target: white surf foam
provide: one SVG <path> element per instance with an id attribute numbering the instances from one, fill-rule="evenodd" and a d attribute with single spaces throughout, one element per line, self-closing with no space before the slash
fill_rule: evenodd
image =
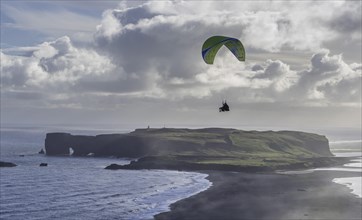
<path id="1" fill-rule="evenodd" d="M 360 175 L 359 177 L 355 177 L 341 178 L 335 178 L 334 177 L 333 182 L 344 185 L 352 190 L 352 192 L 350 192 L 360 198 L 362 198 L 362 190 L 361 186 L 362 178 Z"/>

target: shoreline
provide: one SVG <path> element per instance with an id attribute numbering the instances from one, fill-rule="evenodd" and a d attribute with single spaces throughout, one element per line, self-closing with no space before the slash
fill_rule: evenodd
<path id="1" fill-rule="evenodd" d="M 344 185 L 333 182 L 334 178 L 358 177 L 362 176 L 360 172 L 351 172 L 328 170 L 316 170 L 310 173 L 292 174 L 268 173 L 250 173 L 223 171 L 204 171 L 197 172 L 208 174 L 206 178 L 212 183 L 211 187 L 195 195 L 178 201 L 170 205 L 170 211 L 161 213 L 154 216 L 154 220 L 175 220 L 188 219 L 192 220 L 233 219 L 246 219 L 250 220 L 257 219 L 259 220 L 264 219 L 331 219 L 362 219 L 362 212 L 360 208 L 362 204 L 362 198 L 359 198 L 351 193 L 351 189 Z"/>

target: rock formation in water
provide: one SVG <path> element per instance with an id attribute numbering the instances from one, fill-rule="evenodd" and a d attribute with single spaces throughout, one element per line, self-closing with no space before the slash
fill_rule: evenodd
<path id="1" fill-rule="evenodd" d="M 18 165 L 15 164 L 10 162 L 6 162 L 0 161 L 0 167 L 14 167 Z"/>
<path id="2" fill-rule="evenodd" d="M 73 156 L 86 156 L 88 155 L 101 156 L 134 157 L 138 157 L 143 156 L 149 152 L 149 146 L 147 138 L 131 134 L 109 134 L 93 136 L 77 135 L 72 135 L 68 133 L 48 133 L 46 136 L 45 143 L 46 155 L 70 155 L 70 147 L 73 151 Z"/>

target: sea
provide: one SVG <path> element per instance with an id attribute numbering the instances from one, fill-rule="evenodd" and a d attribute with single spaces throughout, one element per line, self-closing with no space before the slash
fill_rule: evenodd
<path id="1" fill-rule="evenodd" d="M 22 220 L 27 219 L 120 219 L 124 220 L 143 219 L 153 219 L 154 215 L 162 212 L 169 211 L 169 204 L 196 194 L 208 188 L 213 184 L 206 179 L 207 174 L 192 172 L 157 170 L 106 170 L 105 167 L 113 163 L 122 164 L 130 163 L 130 159 L 124 158 L 106 158 L 65 156 L 61 157 L 47 156 L 38 153 L 44 146 L 45 135 L 49 132 L 66 132 L 74 134 L 91 135 L 110 133 L 127 133 L 133 130 L 129 128 L 88 129 L 81 127 L 45 126 L 41 127 L 25 126 L 2 126 L 0 132 L 0 161 L 16 163 L 17 167 L 5 168 L 0 168 L 0 219 Z M 350 163 L 340 167 L 326 168 L 318 168 L 322 170 L 342 170 L 346 172 L 358 172 L 362 174 L 362 155 L 360 132 L 351 136 L 347 135 L 337 136 L 331 131 L 330 145 L 332 152 L 337 156 L 354 156 Z M 361 198 L 361 174 L 354 177 L 332 179 L 334 182 L 349 188 L 353 195 Z M 39 167 L 40 163 L 48 163 L 47 167 Z"/>
<path id="2" fill-rule="evenodd" d="M 349 161 L 351 162 L 343 165 L 343 166 L 327 168 L 318 168 L 313 170 L 318 171 L 326 171 L 330 170 L 335 171 L 340 171 L 358 173 L 358 175 L 354 177 L 334 178 L 333 182 L 343 185 L 349 188 L 353 194 L 357 197 L 362 198 L 362 140 L 343 140 L 341 141 L 331 141 L 330 146 L 332 153 L 337 157 L 354 157 Z"/>
<path id="3" fill-rule="evenodd" d="M 338 171 L 347 172 L 354 175 L 352 177 L 347 177 L 335 178 L 332 180 L 333 182 L 344 186 L 350 189 L 350 193 L 358 198 L 362 198 L 362 141 L 359 139 L 354 139 L 348 140 L 338 137 L 337 140 L 333 139 L 329 143 L 330 149 L 332 153 L 335 157 L 345 157 L 350 158 L 350 162 L 340 166 L 334 167 L 326 167 L 311 169 L 301 170 L 279 171 L 276 173 L 283 174 L 302 174 L 315 172 L 319 172 Z"/>
<path id="4" fill-rule="evenodd" d="M 106 170 L 105 167 L 113 163 L 122 164 L 127 164 L 131 161 L 126 158 L 116 158 L 74 157 L 70 156 L 64 157 L 47 156 L 38 153 L 44 146 L 45 133 L 52 131 L 91 135 L 106 133 L 125 133 L 131 131 L 126 129 L 99 129 L 87 130 L 83 128 L 35 127 L 1 127 L 0 161 L 16 163 L 17 167 L 5 168 L 0 168 L 0 219 L 22 220 L 27 219 L 126 219 L 153 219 L 153 215 L 169 210 L 170 204 L 203 191 L 210 187 L 212 183 L 206 179 L 207 175 L 202 173 L 159 170 Z M 40 163 L 48 163 L 47 167 L 39 167 Z"/>

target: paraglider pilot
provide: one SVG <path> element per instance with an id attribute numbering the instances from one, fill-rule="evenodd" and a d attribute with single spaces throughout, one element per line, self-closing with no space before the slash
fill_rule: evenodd
<path id="1" fill-rule="evenodd" d="M 223 100 L 222 104 L 223 106 L 219 108 L 219 112 L 230 111 L 229 107 L 225 99 L 225 103 Z"/>

